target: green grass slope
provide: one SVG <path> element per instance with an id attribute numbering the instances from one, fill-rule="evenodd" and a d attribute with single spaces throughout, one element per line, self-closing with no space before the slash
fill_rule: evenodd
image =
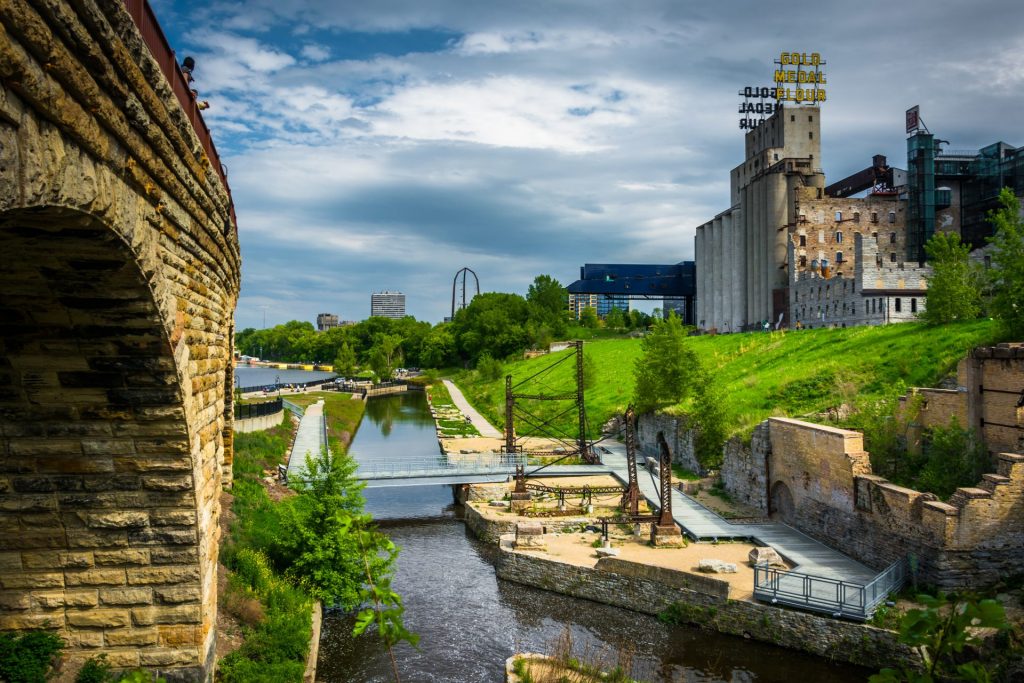
<path id="1" fill-rule="evenodd" d="M 914 323 L 883 326 L 693 337 L 690 342 L 720 387 L 731 434 L 745 433 L 768 416 L 808 417 L 844 403 L 856 404 L 900 392 L 911 386 L 932 386 L 954 371 L 957 363 L 972 347 L 999 342 L 997 324 L 987 320 L 935 327 Z M 593 340 L 585 344 L 585 355 L 593 360 L 593 385 L 585 391 L 590 436 L 597 436 L 601 425 L 611 416 L 624 410 L 633 397 L 633 366 L 641 351 L 640 340 L 634 339 Z M 512 374 L 514 384 L 541 371 L 555 360 L 570 354 L 572 350 L 505 364 L 501 380 L 483 380 L 475 371 L 460 373 L 455 379 L 474 406 L 499 428 L 504 424 L 504 375 Z M 558 393 L 573 390 L 574 362 L 569 360 L 515 391 L 534 393 Z M 570 407 L 568 402 L 531 402 L 523 406 L 547 420 Z M 572 434 L 576 411 L 570 410 L 552 423 Z M 536 433 L 524 424 L 516 427 L 520 434 Z M 670 407 L 671 412 L 685 412 L 685 405 Z"/>

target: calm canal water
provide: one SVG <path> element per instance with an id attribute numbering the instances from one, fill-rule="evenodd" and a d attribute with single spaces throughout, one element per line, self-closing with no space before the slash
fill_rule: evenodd
<path id="1" fill-rule="evenodd" d="M 403 683 L 501 683 L 505 659 L 518 651 L 550 651 L 558 639 L 569 633 L 578 653 L 600 655 L 614 664 L 619 653 L 630 653 L 634 676 L 649 682 L 841 682 L 865 681 L 867 671 L 829 664 L 826 660 L 742 639 L 684 627 L 669 627 L 648 616 L 502 581 L 496 578 L 492 563 L 497 550 L 476 540 L 462 523 L 449 486 L 367 489 L 368 508 L 401 550 L 393 585 L 404 597 L 406 625 L 421 636 L 419 650 L 403 645 L 395 651 Z M 371 399 L 351 450 L 357 459 L 408 452 L 414 454 L 436 449 L 436 437 L 423 393 Z M 373 637 L 351 638 L 352 618 L 330 614 L 325 618 L 316 680 L 335 683 L 392 682 L 388 655 Z"/>
<path id="2" fill-rule="evenodd" d="M 319 371 L 293 370 L 239 365 L 235 367 L 236 385 L 242 387 L 255 387 L 273 384 L 278 381 L 283 384 L 294 383 L 300 383 L 337 377 L 335 373 Z"/>

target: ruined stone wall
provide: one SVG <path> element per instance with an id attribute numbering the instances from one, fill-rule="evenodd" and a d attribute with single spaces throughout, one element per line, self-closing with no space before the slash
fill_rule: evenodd
<path id="1" fill-rule="evenodd" d="M 723 480 L 729 492 L 752 505 L 758 505 L 759 467 L 767 451 L 770 488 L 770 511 L 779 519 L 880 571 L 892 562 L 914 556 L 920 580 L 946 588 L 987 585 L 1019 572 L 1024 558 L 1024 454 L 998 453 L 994 473 L 986 474 L 976 487 L 961 488 L 944 504 L 931 495 L 899 486 L 873 474 L 859 433 L 782 418 L 772 418 L 757 427 L 762 433 L 751 449 L 729 447 L 723 467 Z M 765 448 L 763 432 L 767 428 L 770 451 Z"/>
<path id="2" fill-rule="evenodd" d="M 705 474 L 697 459 L 695 451 L 695 432 L 689 428 L 685 417 L 656 413 L 639 415 L 637 423 L 637 443 L 640 454 L 654 458 L 660 458 L 660 450 L 657 438 L 658 432 L 663 432 L 674 462 L 695 473 Z"/>
<path id="3" fill-rule="evenodd" d="M 734 437 L 725 444 L 723 461 L 720 474 L 724 488 L 737 500 L 764 513 L 768 513 L 768 461 L 771 451 L 769 422 L 765 421 L 756 426 L 753 431 L 750 444 L 744 444 L 741 439 Z"/>
<path id="4" fill-rule="evenodd" d="M 975 349 L 958 367 L 958 381 L 968 394 L 968 426 L 979 430 L 983 440 L 990 452 L 1006 451 L 1024 453 L 1024 343 L 1017 342 Z"/>
<path id="5" fill-rule="evenodd" d="M 230 431 L 230 380 L 232 317 L 239 288 L 239 253 L 229 196 L 122 2 L 33 3 L 16 0 L 0 4 L 0 207 L 0 397 L 0 589 L 0 629 L 49 628 L 66 638 L 71 666 L 103 651 L 114 666 L 159 666 L 169 680 L 201 680 L 212 670 L 215 620 L 218 496 L 231 459 L 223 437 Z"/>
<path id="6" fill-rule="evenodd" d="M 503 548 L 495 570 L 499 578 L 559 593 L 648 614 L 656 615 L 673 605 L 679 605 L 675 613 L 687 623 L 710 628 L 720 632 L 800 650 L 837 660 L 876 668 L 882 666 L 913 662 L 913 654 L 896 640 L 894 633 L 869 626 L 743 600 L 728 599 L 705 581 L 668 569 L 640 566 L 621 560 L 601 559 L 595 568 L 576 566 L 545 557 L 515 552 Z"/>

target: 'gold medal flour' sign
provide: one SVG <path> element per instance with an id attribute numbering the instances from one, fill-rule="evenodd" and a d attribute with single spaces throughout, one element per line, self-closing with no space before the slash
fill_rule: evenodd
<path id="1" fill-rule="evenodd" d="M 799 104 L 819 104 L 827 100 L 825 87 L 827 81 L 822 67 L 826 64 L 819 53 L 789 52 L 782 52 L 775 62 L 777 67 L 774 71 L 774 85 L 761 87 L 747 86 L 737 93 L 744 99 L 739 106 L 739 129 L 744 130 L 753 130 L 787 101 Z"/>

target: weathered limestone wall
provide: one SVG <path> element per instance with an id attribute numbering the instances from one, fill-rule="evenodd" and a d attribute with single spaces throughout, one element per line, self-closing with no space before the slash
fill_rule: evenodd
<path id="1" fill-rule="evenodd" d="M 0 4 L 0 285 L 0 543 L 0 629 L 50 628 L 67 639 L 71 665 L 104 651 L 114 666 L 158 666 L 169 680 L 203 680 L 213 669 L 219 494 L 231 457 L 223 436 L 231 430 L 230 373 L 232 318 L 239 288 L 239 251 L 229 197 L 122 2 L 86 0 L 73 3 L 12 1 Z"/>
<path id="2" fill-rule="evenodd" d="M 641 454 L 656 458 L 660 457 L 660 449 L 657 439 L 657 433 L 663 432 L 674 462 L 695 473 L 706 474 L 697 459 L 695 451 L 695 435 L 693 430 L 689 429 L 685 418 L 659 413 L 640 414 L 637 423 L 637 444 Z"/>
<path id="3" fill-rule="evenodd" d="M 968 426 L 980 430 L 982 438 L 990 452 L 1006 451 L 1024 454 L 1024 343 L 1008 343 L 995 346 L 975 349 L 958 367 L 958 378 L 960 385 L 966 388 L 968 395 Z"/>
<path id="4" fill-rule="evenodd" d="M 730 600 L 712 586 L 686 573 L 641 565 L 611 558 L 601 558 L 595 568 L 581 567 L 541 556 L 524 554 L 502 548 L 496 571 L 499 578 L 601 603 L 655 615 L 675 604 L 679 605 L 677 614 L 689 623 L 712 628 L 717 631 L 800 650 L 837 660 L 874 668 L 913 661 L 914 654 L 897 642 L 893 633 L 872 627 L 746 601 Z"/>
<path id="5" fill-rule="evenodd" d="M 995 473 L 986 474 L 976 487 L 959 489 L 947 503 L 937 501 L 933 495 L 901 487 L 871 473 L 870 463 L 859 433 L 787 419 L 773 418 L 759 425 L 750 448 L 729 444 L 722 470 L 726 490 L 749 504 L 759 508 L 763 464 L 767 458 L 771 494 L 768 511 L 785 522 L 876 569 L 912 555 L 916 558 L 920 580 L 946 588 L 992 584 L 1019 571 L 1024 558 L 1024 454 L 997 453 Z"/>
<path id="6" fill-rule="evenodd" d="M 732 438 L 725 444 L 723 461 L 720 474 L 724 486 L 736 500 L 767 514 L 768 508 L 768 457 L 771 452 L 769 423 L 765 420 L 754 428 L 750 445 L 745 445 L 740 438 Z"/>

